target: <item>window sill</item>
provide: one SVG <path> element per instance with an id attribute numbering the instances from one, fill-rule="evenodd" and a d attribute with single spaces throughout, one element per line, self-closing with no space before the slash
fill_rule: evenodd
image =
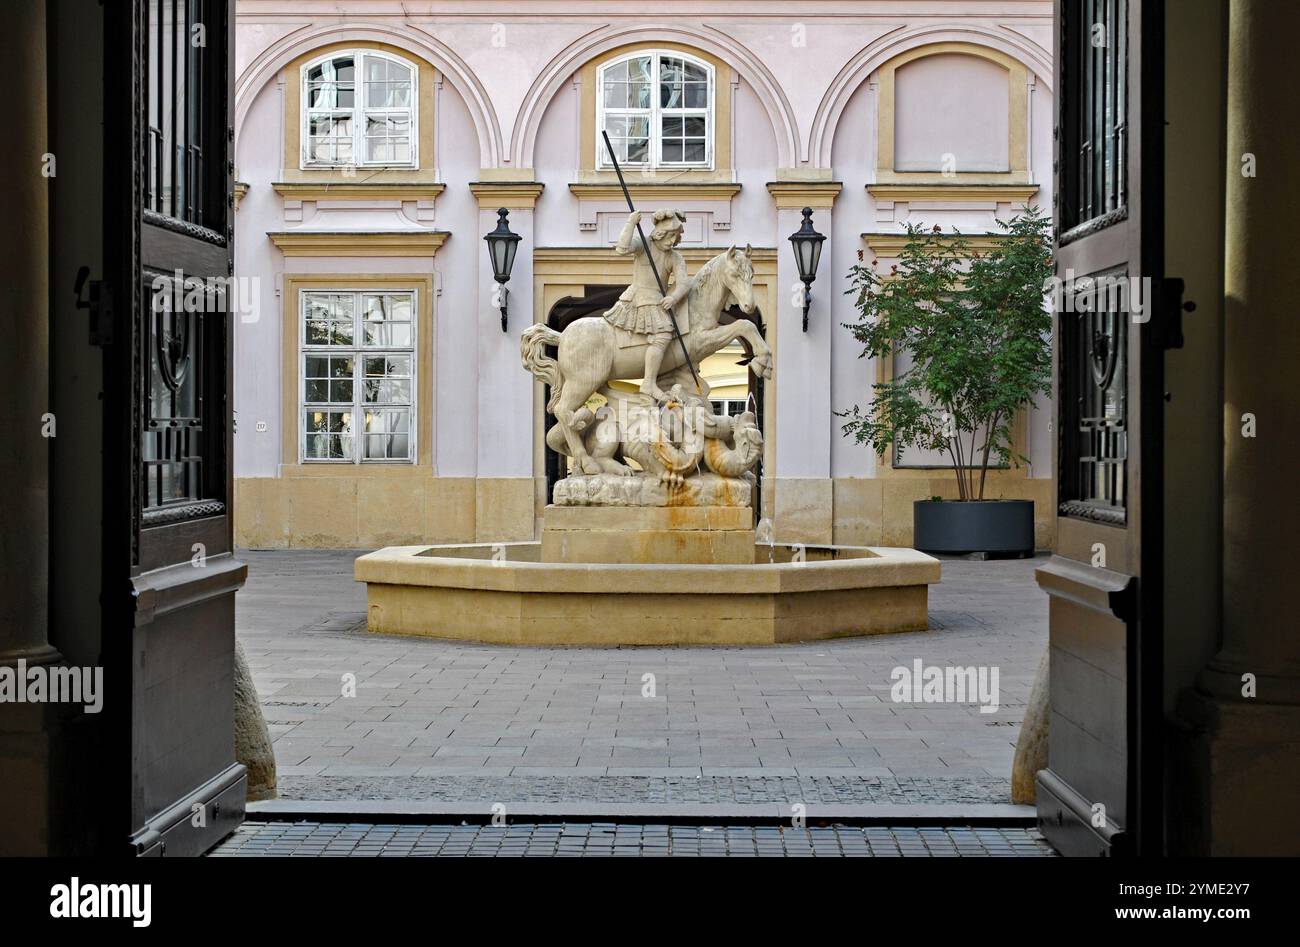
<path id="1" fill-rule="evenodd" d="M 896 259 L 910 239 L 906 232 L 882 233 L 873 233 L 867 232 L 860 235 L 862 240 L 877 258 Z M 952 241 L 958 239 L 965 241 L 970 250 L 983 252 L 996 247 L 1006 241 L 1008 235 L 1004 232 L 984 233 L 965 233 L 955 234 L 950 231 L 938 234 L 941 241 Z"/>
<path id="2" fill-rule="evenodd" d="M 429 477 L 433 474 L 428 466 L 407 462 L 365 463 L 360 464 L 343 461 L 323 461 L 313 463 L 283 464 L 280 469 L 280 475 L 285 478 L 338 477 L 386 478 Z"/>
<path id="3" fill-rule="evenodd" d="M 671 200 L 679 198 L 690 200 L 732 200 L 741 190 L 741 184 L 729 181 L 694 180 L 681 178 L 658 180 L 644 178 L 637 174 L 634 180 L 628 180 L 628 188 L 634 198 L 644 200 Z M 577 181 L 569 185 L 570 191 L 581 200 L 600 201 L 623 201 L 623 192 L 616 178 L 610 171 L 610 179 L 606 181 Z"/>
<path id="4" fill-rule="evenodd" d="M 659 168 L 644 175 L 639 165 L 623 168 L 624 177 L 630 186 L 637 184 L 730 184 L 735 182 L 736 176 L 734 169 L 729 168 L 719 169 L 696 167 Z M 577 169 L 574 184 L 581 185 L 618 184 L 617 173 L 611 168 L 597 170 Z"/>
<path id="5" fill-rule="evenodd" d="M 1024 204 L 1040 190 L 1037 184 L 1017 184 L 1003 183 L 987 184 L 970 182 L 957 178 L 929 184 L 875 183 L 866 185 L 867 192 L 877 201 L 908 202 L 934 201 L 939 202 L 967 202 Z"/>
<path id="6" fill-rule="evenodd" d="M 383 256 L 433 256 L 450 235 L 447 231 L 420 230 L 412 229 L 397 231 L 318 231 L 304 230 L 267 232 L 267 237 L 287 257 L 309 256 L 358 257 Z"/>
<path id="7" fill-rule="evenodd" d="M 882 185 L 924 185 L 943 186 L 966 185 L 1016 185 L 1025 186 L 1034 184 L 1030 172 L 1026 170 L 975 172 L 958 171 L 948 174 L 942 171 L 907 171 L 903 172 L 881 169 L 876 172 L 876 182 L 871 186 Z"/>
<path id="8" fill-rule="evenodd" d="M 288 183 L 331 183 L 346 184 L 369 183 L 408 183 L 437 184 L 440 176 L 436 169 L 411 167 L 357 166 L 290 168 L 280 170 L 281 181 Z"/>

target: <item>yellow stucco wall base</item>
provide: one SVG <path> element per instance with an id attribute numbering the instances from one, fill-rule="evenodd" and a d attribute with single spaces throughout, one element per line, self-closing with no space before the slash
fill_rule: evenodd
<path id="1" fill-rule="evenodd" d="M 235 481 L 235 526 L 237 546 L 252 548 L 368 548 L 426 543 L 506 542 L 534 539 L 545 496 L 543 480 L 532 478 L 433 478 L 417 468 L 384 468 L 340 475 L 337 469 L 299 466 L 280 478 L 240 478 Z M 912 542 L 912 503 L 933 496 L 956 498 L 956 485 L 950 473 L 929 477 L 906 477 L 811 479 L 779 479 L 764 492 L 775 497 L 774 538 L 777 543 L 795 543 L 908 547 Z M 985 492 L 989 499 L 1029 499 L 1035 501 L 1035 544 L 1038 549 L 1052 548 L 1056 531 L 1054 482 L 1050 480 L 991 476 Z"/>

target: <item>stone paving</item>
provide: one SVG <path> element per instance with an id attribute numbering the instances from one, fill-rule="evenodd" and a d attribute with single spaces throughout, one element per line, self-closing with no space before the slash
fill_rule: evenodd
<path id="1" fill-rule="evenodd" d="M 1052 850 L 1035 829 L 996 827 L 856 827 L 837 825 L 820 827 L 655 825 L 600 823 L 510 824 L 502 826 L 247 822 L 209 854 L 213 857 L 277 857 L 560 856 L 707 857 L 804 856 L 827 857 L 1000 857 L 1053 856 Z"/>
<path id="2" fill-rule="evenodd" d="M 931 587 L 931 631 L 769 647 L 699 648 L 512 648 L 365 633 L 365 587 L 351 579 L 355 551 L 244 551 L 250 579 L 237 598 L 237 623 L 273 735 L 283 798 L 673 801 L 734 801 L 809 798 L 830 802 L 1006 802 L 1015 739 L 1047 633 L 1046 598 L 1033 583 L 1034 560 L 983 561 L 944 560 L 942 583 Z M 995 713 L 982 713 L 975 703 L 896 703 L 891 699 L 892 669 L 922 665 L 997 668 L 1000 699 Z"/>

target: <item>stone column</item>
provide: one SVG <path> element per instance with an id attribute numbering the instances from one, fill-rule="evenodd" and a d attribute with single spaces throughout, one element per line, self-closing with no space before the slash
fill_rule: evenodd
<path id="1" fill-rule="evenodd" d="M 13 0 L 0 6 L 0 47 L 11 85 L 7 112 L 9 146 L 0 151 L 0 175 L 6 183 L 5 224 L 0 229 L 0 311 L 5 337 L 0 347 L 0 440 L 5 445 L 0 454 L 0 519 L 0 673 L 14 674 L 20 660 L 28 667 L 57 663 L 62 657 L 47 641 L 49 524 L 48 511 L 48 439 L 42 434 L 49 403 L 48 233 L 49 179 L 42 172 L 47 145 L 47 59 L 45 0 Z M 49 853 L 55 710 L 49 705 L 11 702 L 0 702 L 0 836 L 0 856 Z"/>
<path id="2" fill-rule="evenodd" d="M 1229 11 L 1225 273 L 1223 549 L 1223 646 L 1201 674 L 1196 690 L 1183 695 L 1179 715 L 1193 724 L 1191 772 L 1180 775 L 1200 790 L 1201 837 L 1190 846 L 1207 854 L 1300 854 L 1300 795 L 1295 778 L 1295 752 L 1300 739 L 1300 635 L 1296 635 L 1293 544 L 1300 531 L 1300 505 L 1295 501 L 1300 405 L 1294 390 L 1295 358 L 1300 349 L 1300 324 L 1295 317 L 1293 220 L 1300 212 L 1300 142 L 1286 117 L 1294 114 L 1294 78 L 1289 38 L 1300 32 L 1300 7 L 1265 0 L 1232 0 Z"/>
<path id="3" fill-rule="evenodd" d="M 765 511 L 771 510 L 775 541 L 829 544 L 834 536 L 831 467 L 832 406 L 831 401 L 831 342 L 833 334 L 832 301 L 842 289 L 841 274 L 834 273 L 832 209 L 842 184 L 828 180 L 781 180 L 767 185 L 777 207 L 778 292 L 776 313 L 764 315 L 775 327 L 775 371 L 776 403 L 774 433 L 776 441 L 773 504 L 764 503 Z M 795 300 L 796 289 L 802 285 L 788 236 L 801 228 L 803 207 L 811 207 L 815 229 L 824 236 L 817 278 L 813 285 L 807 332 L 802 331 L 803 309 Z"/>
<path id="4" fill-rule="evenodd" d="M 534 539 L 536 512 L 533 461 L 534 378 L 520 364 L 520 333 L 538 319 L 534 309 L 532 268 L 534 209 L 544 185 L 530 180 L 514 180 L 515 176 L 531 176 L 531 171 L 505 172 L 511 180 L 498 180 L 500 173 L 485 169 L 481 176 L 488 179 L 470 185 L 479 202 L 478 265 L 477 307 L 473 317 L 478 321 L 478 428 L 476 498 L 476 539 L 481 542 Z M 482 237 L 496 228 L 499 208 L 508 210 L 510 230 L 521 237 L 507 289 L 508 319 L 507 332 L 500 331 L 500 296 Z"/>

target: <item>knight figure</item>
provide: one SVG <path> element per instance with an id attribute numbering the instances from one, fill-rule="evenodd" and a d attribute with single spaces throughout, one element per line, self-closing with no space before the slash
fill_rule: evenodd
<path id="1" fill-rule="evenodd" d="M 649 252 L 653 258 L 653 269 L 641 240 L 636 239 L 637 226 L 641 218 L 641 211 L 632 211 L 615 244 L 615 253 L 634 256 L 632 281 L 613 306 L 603 316 L 610 324 L 631 333 L 647 343 L 644 359 L 644 375 L 639 391 L 663 404 L 670 396 L 660 389 L 657 380 L 665 351 L 673 338 L 673 326 L 670 314 L 676 312 L 677 328 L 683 335 L 689 331 L 687 310 L 675 308 L 686 298 L 691 286 L 682 254 L 675 249 L 681 239 L 685 216 L 677 210 L 658 210 L 653 213 L 653 230 L 649 236 Z M 666 295 L 661 293 L 654 269 L 663 278 Z"/>

